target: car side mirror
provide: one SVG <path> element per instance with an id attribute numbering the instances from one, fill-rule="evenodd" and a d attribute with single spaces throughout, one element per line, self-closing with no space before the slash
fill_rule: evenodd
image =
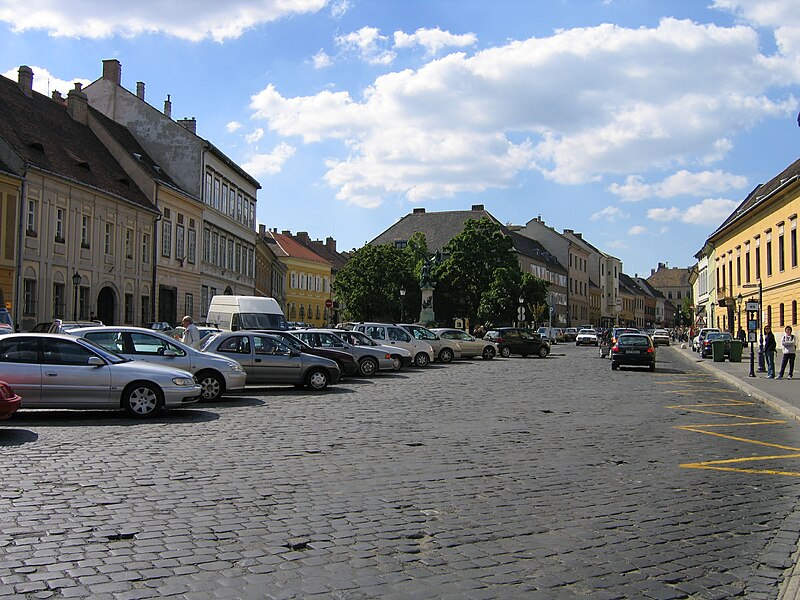
<path id="1" fill-rule="evenodd" d="M 299 357 L 301 354 L 302 353 L 296 350 L 292 349 L 289 351 L 289 355 L 293 357 Z"/>
<path id="2" fill-rule="evenodd" d="M 105 366 L 105 361 L 101 358 L 97 356 L 90 356 L 88 359 L 87 364 L 90 366 L 98 367 L 103 366 Z"/>
<path id="3" fill-rule="evenodd" d="M 165 349 L 163 353 L 163 356 L 168 357 L 173 357 L 177 356 L 177 354 L 174 350 L 170 349 Z"/>

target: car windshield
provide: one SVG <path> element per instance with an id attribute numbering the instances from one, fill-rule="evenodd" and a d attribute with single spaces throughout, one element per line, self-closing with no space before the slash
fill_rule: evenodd
<path id="1" fill-rule="evenodd" d="M 257 313 L 240 313 L 240 328 L 250 330 L 268 329 L 277 330 L 288 330 L 288 324 L 283 315 L 279 314 Z"/>
<path id="2" fill-rule="evenodd" d="M 593 335 L 596 333 L 595 330 L 591 329 L 584 329 L 580 330 L 579 334 L 585 334 L 583 335 L 589 334 Z"/>
<path id="3" fill-rule="evenodd" d="M 209 346 L 219 337 L 220 333 L 216 333 L 218 334 L 213 334 L 208 336 L 203 342 L 199 349 L 202 351 L 208 351 Z"/>

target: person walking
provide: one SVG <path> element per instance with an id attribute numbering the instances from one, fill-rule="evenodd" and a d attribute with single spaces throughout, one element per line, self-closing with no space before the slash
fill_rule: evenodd
<path id="1" fill-rule="evenodd" d="M 776 340 L 770 326 L 765 326 L 763 331 L 764 335 L 764 354 L 767 367 L 767 379 L 774 379 L 775 375 L 775 362 Z"/>
<path id="2" fill-rule="evenodd" d="M 199 330 L 195 324 L 194 326 L 193 320 L 189 315 L 183 317 L 182 321 L 182 325 L 185 329 L 183 336 L 181 341 L 193 348 L 197 348 L 200 343 L 200 335 Z"/>
<path id="3" fill-rule="evenodd" d="M 792 380 L 796 353 L 796 340 L 791 326 L 786 326 L 784 334 L 781 341 L 783 354 L 781 364 L 780 371 L 777 379 L 782 379 L 787 365 L 788 364 L 789 368 L 788 379 Z"/>

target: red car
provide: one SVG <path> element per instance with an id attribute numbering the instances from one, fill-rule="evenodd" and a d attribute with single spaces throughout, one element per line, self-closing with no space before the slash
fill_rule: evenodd
<path id="1" fill-rule="evenodd" d="M 20 408 L 21 399 L 11 388 L 7 383 L 0 381 L 0 420 L 8 419 Z"/>

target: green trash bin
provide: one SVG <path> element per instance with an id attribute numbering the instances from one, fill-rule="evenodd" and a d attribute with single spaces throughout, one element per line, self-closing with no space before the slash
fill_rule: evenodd
<path id="1" fill-rule="evenodd" d="M 712 340 L 712 356 L 714 362 L 724 362 L 725 346 L 725 340 Z"/>
<path id="2" fill-rule="evenodd" d="M 732 340 L 730 343 L 730 353 L 729 358 L 730 362 L 741 362 L 742 360 L 743 343 L 739 340 Z"/>

